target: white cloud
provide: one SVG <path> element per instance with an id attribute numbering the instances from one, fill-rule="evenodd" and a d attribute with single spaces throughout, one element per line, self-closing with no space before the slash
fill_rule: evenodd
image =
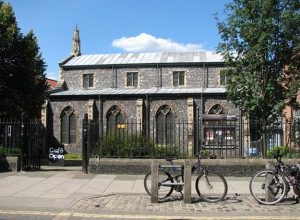
<path id="1" fill-rule="evenodd" d="M 221 56 L 212 51 L 204 50 L 202 44 L 193 44 L 189 43 L 187 44 L 183 44 L 175 42 L 170 39 L 158 38 L 146 33 L 142 33 L 138 35 L 131 37 L 124 37 L 117 39 L 113 40 L 112 46 L 119 48 L 127 52 L 182 52 L 201 51 L 205 51 L 207 55 L 207 60 L 212 61 L 221 60 Z"/>
<path id="2" fill-rule="evenodd" d="M 178 52 L 197 51 L 202 50 L 202 45 L 194 44 L 182 44 L 172 41 L 171 39 L 157 38 L 149 34 L 143 33 L 142 33 L 137 36 L 129 37 L 124 37 L 114 40 L 112 43 L 113 46 L 116 47 L 123 49 L 124 51 L 131 52 L 147 52 L 162 51 L 160 52 L 167 51 Z"/>

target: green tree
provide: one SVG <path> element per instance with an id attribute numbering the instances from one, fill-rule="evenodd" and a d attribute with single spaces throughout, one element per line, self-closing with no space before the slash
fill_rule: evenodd
<path id="1" fill-rule="evenodd" d="M 222 22 L 217 17 L 217 24 L 221 39 L 218 49 L 223 56 L 228 68 L 224 71 L 227 77 L 227 84 L 228 98 L 239 107 L 244 114 L 249 117 L 259 117 L 262 121 L 264 132 L 267 124 L 282 114 L 283 109 L 286 104 L 296 104 L 296 94 L 300 87 L 299 65 L 297 59 L 293 59 L 296 49 L 300 44 L 300 0 L 235 0 L 225 6 L 225 18 Z M 289 73 L 283 71 L 289 67 Z M 266 150 L 264 146 L 264 155 L 266 155 Z"/>
<path id="2" fill-rule="evenodd" d="M 20 31 L 17 25 L 16 19 L 11 5 L 0 0 L 0 101 L 0 111 L 1 115 L 12 117 L 20 117 L 22 113 L 29 118 L 33 118 L 38 117 L 42 105 L 45 99 L 47 87 L 46 78 L 44 73 L 45 69 L 45 64 L 41 56 L 37 42 L 37 40 L 32 31 L 24 36 Z"/>

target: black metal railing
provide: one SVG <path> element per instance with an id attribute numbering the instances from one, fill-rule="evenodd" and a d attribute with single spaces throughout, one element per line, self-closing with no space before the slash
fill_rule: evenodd
<path id="1" fill-rule="evenodd" d="M 40 164 L 42 153 L 45 148 L 46 142 L 45 144 L 46 131 L 42 124 L 38 121 L 32 121 L 12 120 L 4 119 L 0 118 L 0 155 L 5 156 L 19 156 L 21 160 L 22 170 L 32 169 L 36 169 L 40 168 Z"/>
<path id="2" fill-rule="evenodd" d="M 0 154 L 3 155 L 20 155 L 21 153 L 21 125 L 22 125 L 20 121 L 12 120 L 2 120 L 4 121 L 0 121 Z"/>
<path id="3" fill-rule="evenodd" d="M 160 136 L 159 140 L 155 133 L 155 126 L 147 136 L 144 130 L 146 126 L 144 123 L 132 122 L 116 124 L 115 128 L 110 128 L 104 131 L 100 135 L 99 130 L 99 123 L 95 122 L 89 122 L 88 128 L 90 128 L 88 134 L 89 146 L 91 155 L 99 155 L 102 157 L 112 157 L 135 158 L 163 158 L 167 155 L 172 155 L 180 157 L 188 157 L 187 140 L 187 123 L 180 122 L 180 123 L 172 123 L 172 134 L 167 133 Z"/>
<path id="4" fill-rule="evenodd" d="M 272 123 L 263 128 L 261 120 L 244 120 L 240 117 L 219 119 L 213 118 L 202 118 L 194 123 L 189 123 L 185 121 L 179 121 L 175 123 L 166 123 L 164 126 L 160 127 L 154 122 L 147 126 L 146 124 L 132 121 L 133 122 L 115 124 L 114 127 L 105 128 L 104 126 L 100 128 L 100 123 L 91 121 L 87 122 L 89 130 L 87 133 L 89 136 L 89 154 L 104 157 L 137 158 L 165 158 L 168 154 L 182 158 L 192 157 L 196 154 L 200 154 L 205 158 L 230 158 L 253 157 L 270 157 L 274 150 L 279 148 L 283 151 L 290 157 L 299 157 L 300 137 L 300 120 L 293 120 L 290 124 L 282 120 Z M 148 132 L 144 130 L 148 127 Z"/>

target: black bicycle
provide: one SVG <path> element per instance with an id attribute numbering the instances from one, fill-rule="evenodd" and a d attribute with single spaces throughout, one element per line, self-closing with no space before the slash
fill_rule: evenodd
<path id="1" fill-rule="evenodd" d="M 197 155 L 198 161 L 192 165 L 192 174 L 196 174 L 198 175 L 195 183 L 195 187 L 198 195 L 205 201 L 210 202 L 217 202 L 224 199 L 227 194 L 228 187 L 225 179 L 222 175 L 210 172 L 204 167 L 200 163 L 200 155 Z M 172 194 L 173 190 L 182 193 L 184 182 L 184 171 L 183 166 L 179 165 L 174 165 L 172 161 L 177 159 L 174 157 L 169 157 L 165 159 L 172 165 L 167 170 L 167 166 L 160 165 L 158 175 L 159 175 L 158 188 L 158 198 L 163 199 L 168 197 Z M 151 171 L 145 175 L 144 182 L 144 187 L 147 193 L 151 196 Z M 172 172 L 169 172 L 170 168 Z"/>
<path id="2" fill-rule="evenodd" d="M 300 164 L 294 165 L 285 165 L 281 160 L 281 156 L 278 151 L 274 157 L 276 159 L 275 170 L 266 170 L 260 171 L 252 177 L 249 187 L 251 194 L 258 203 L 268 205 L 272 205 L 276 204 L 280 202 L 287 197 L 291 187 L 296 195 L 297 202 L 300 195 Z"/>

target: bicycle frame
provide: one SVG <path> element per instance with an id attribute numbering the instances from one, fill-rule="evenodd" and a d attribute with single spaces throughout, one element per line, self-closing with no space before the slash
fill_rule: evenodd
<path id="1" fill-rule="evenodd" d="M 295 186 L 298 184 L 295 176 L 291 175 L 290 176 L 289 169 L 292 168 L 288 165 L 285 165 L 281 160 L 281 156 L 277 155 L 275 157 L 276 161 L 277 159 L 277 164 L 275 166 L 275 172 L 282 176 L 284 180 L 287 185 L 288 189 L 287 194 L 290 190 L 290 187 L 292 187 L 295 194 L 297 194 L 294 189 L 294 185 Z"/>
<path id="2" fill-rule="evenodd" d="M 195 185 L 196 191 L 200 198 L 207 202 L 217 202 L 224 199 L 227 193 L 228 187 L 226 180 L 223 176 L 212 172 L 208 172 L 206 167 L 203 167 L 200 162 L 200 156 L 198 156 L 198 161 L 192 163 L 192 166 L 189 163 L 188 167 L 191 167 L 189 173 L 196 174 Z M 159 198 L 163 199 L 171 195 L 174 190 L 181 193 L 182 197 L 184 196 L 182 192 L 184 184 L 184 177 L 186 173 L 184 171 L 184 167 L 181 165 L 174 165 L 172 161 L 177 159 L 174 157 L 169 157 L 165 159 L 171 164 L 165 165 L 159 165 L 159 177 L 158 184 Z M 149 181 L 151 177 L 151 171 L 145 175 L 144 182 L 144 186 L 147 193 L 151 196 L 150 188 L 151 181 Z M 189 180 L 192 177 L 188 176 Z"/>
<path id="3" fill-rule="evenodd" d="M 171 168 L 171 169 L 174 173 L 179 172 L 181 173 L 174 175 L 171 174 L 171 177 L 165 180 L 164 182 L 167 182 L 171 180 L 172 179 L 176 181 L 176 183 L 159 183 L 160 185 L 165 186 L 174 186 L 174 189 L 179 192 L 180 191 L 182 191 L 182 187 L 183 186 L 184 182 L 184 171 L 183 166 L 179 165 L 177 166 L 173 164 L 173 160 L 170 160 L 170 165 L 163 165 L 159 168 L 162 170 L 166 169 L 167 168 Z M 197 155 L 197 162 L 195 162 L 192 166 L 192 173 L 199 172 L 198 174 L 203 174 L 200 172 L 206 173 L 206 169 L 204 169 L 201 165 L 200 161 L 200 157 L 201 156 Z M 181 184 L 180 181 L 182 182 Z M 181 187 L 177 187 L 180 186 L 181 186 Z M 181 180 L 179 179 L 181 178 Z"/>

